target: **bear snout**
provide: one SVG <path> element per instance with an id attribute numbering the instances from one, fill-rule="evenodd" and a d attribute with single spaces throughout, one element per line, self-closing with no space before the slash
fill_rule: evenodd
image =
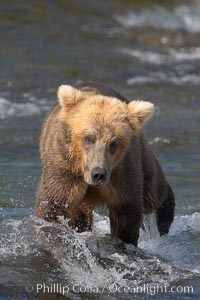
<path id="1" fill-rule="evenodd" d="M 96 167 L 91 170 L 91 175 L 92 181 L 94 185 L 103 185 L 107 180 L 108 173 L 106 169 L 104 168 L 103 168 Z"/>

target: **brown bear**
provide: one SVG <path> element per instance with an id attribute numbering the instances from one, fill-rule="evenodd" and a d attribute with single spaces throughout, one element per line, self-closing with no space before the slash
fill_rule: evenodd
<path id="1" fill-rule="evenodd" d="M 80 84 L 74 87 L 67 85 L 60 86 L 58 90 L 58 102 L 49 114 L 43 126 L 40 142 L 40 148 L 42 163 L 42 175 L 37 196 L 36 215 L 50 222 L 59 222 L 61 216 L 68 220 L 68 225 L 80 232 L 92 230 L 92 214 L 95 207 L 99 205 L 106 204 L 109 210 L 111 236 L 119 238 L 125 242 L 137 245 L 139 231 L 143 221 L 143 215 L 156 212 L 157 225 L 160 235 L 168 233 L 169 229 L 174 217 L 175 200 L 174 195 L 166 179 L 159 163 L 152 152 L 149 145 L 140 131 L 142 125 L 146 123 L 153 113 L 154 107 L 152 103 L 144 101 L 129 101 L 114 90 L 100 83 L 89 82 Z"/>

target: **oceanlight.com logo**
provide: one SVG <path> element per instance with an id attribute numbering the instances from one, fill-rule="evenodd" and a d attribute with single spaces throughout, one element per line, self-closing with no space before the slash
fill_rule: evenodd
<path id="1" fill-rule="evenodd" d="M 32 292 L 36 293 L 55 294 L 55 293 L 65 295 L 69 293 L 86 294 L 86 293 L 95 294 L 141 294 L 152 295 L 161 294 L 193 294 L 194 292 L 193 286 L 174 286 L 154 284 L 144 284 L 140 286 L 128 286 L 119 285 L 118 283 L 114 283 L 106 286 L 101 287 L 95 286 L 91 286 L 87 285 L 85 286 L 78 283 L 70 286 L 57 283 L 49 284 L 39 283 L 35 286 L 31 285 L 27 285 L 25 288 L 26 292 L 30 293 Z"/>

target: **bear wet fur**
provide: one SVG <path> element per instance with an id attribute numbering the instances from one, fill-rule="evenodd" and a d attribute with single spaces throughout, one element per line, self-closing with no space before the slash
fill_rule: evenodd
<path id="1" fill-rule="evenodd" d="M 109 210 L 111 236 L 120 238 L 125 242 L 137 245 L 141 225 L 142 227 L 143 215 L 155 212 L 157 220 L 157 226 L 161 235 L 168 233 L 169 229 L 174 217 L 175 201 L 173 191 L 166 180 L 161 167 L 140 130 L 142 125 L 146 123 L 153 113 L 153 104 L 145 101 L 130 101 L 112 89 L 100 83 L 90 82 L 80 84 L 75 87 L 69 86 L 61 86 L 58 91 L 59 101 L 49 114 L 44 123 L 40 140 L 40 149 L 42 164 L 42 175 L 37 194 L 36 215 L 50 222 L 59 222 L 59 217 L 64 216 L 68 221 L 69 226 L 81 232 L 92 229 L 92 214 L 95 207 L 99 205 L 106 204 Z"/>

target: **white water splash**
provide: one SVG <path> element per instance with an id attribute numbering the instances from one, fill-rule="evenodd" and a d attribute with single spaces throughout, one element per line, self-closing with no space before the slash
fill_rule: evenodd
<path id="1" fill-rule="evenodd" d="M 107 218 L 95 213 L 95 225 L 92 233 L 86 232 L 81 234 L 74 231 L 61 224 L 52 224 L 39 219 L 35 217 L 30 217 L 20 221 L 9 220 L 3 221 L 1 229 L 3 233 L 0 238 L 0 258 L 14 271 L 18 268 L 20 278 L 24 277 L 19 270 L 24 270 L 23 263 L 28 264 L 27 258 L 30 264 L 27 270 L 30 277 L 30 268 L 40 277 L 41 268 L 36 264 L 32 264 L 30 260 L 44 259 L 43 268 L 43 273 L 47 281 L 55 274 L 53 270 L 60 270 L 60 275 L 56 275 L 58 281 L 64 281 L 71 284 L 78 283 L 84 286 L 106 288 L 111 284 L 115 283 L 120 286 L 133 285 L 139 285 L 145 283 L 151 283 L 168 284 L 173 281 L 200 273 L 200 265 L 196 263 L 194 268 L 194 260 L 199 258 L 198 244 L 194 241 L 193 245 L 189 246 L 190 237 L 199 234 L 200 214 L 196 213 L 192 215 L 181 216 L 177 216 L 168 235 L 160 238 L 156 228 L 154 215 L 146 216 L 144 220 L 144 230 L 141 230 L 138 249 L 131 245 L 122 243 L 120 240 L 112 240 L 109 236 L 110 229 L 108 216 Z M 51 269 L 48 265 L 44 253 L 50 253 L 50 263 L 56 261 L 56 266 Z M 16 266 L 18 261 L 21 266 Z M 44 268 L 47 264 L 47 270 Z M 187 269 L 189 273 L 183 270 Z"/>
<path id="2" fill-rule="evenodd" d="M 140 28 L 145 27 L 152 27 L 158 30 L 169 30 L 173 31 L 182 30 L 193 33 L 200 33 L 200 5 L 197 1 L 197 3 L 189 7 L 182 5 L 175 7 L 173 11 L 167 10 L 161 7 L 157 6 L 153 8 L 148 10 L 138 11 L 134 11 L 130 12 L 125 16 L 118 15 L 114 17 L 123 27 L 128 28 L 132 28 L 136 27 Z"/>
<path id="3" fill-rule="evenodd" d="M 40 113 L 40 109 L 36 104 L 32 103 L 15 103 L 3 98 L 0 98 L 0 119 L 3 119 L 14 116 L 15 117 L 29 116 L 31 115 L 38 114 Z"/>
<path id="4" fill-rule="evenodd" d="M 23 117 L 35 115 L 39 114 L 44 111 L 48 111 L 52 107 L 52 103 L 46 99 L 44 98 L 37 98 L 29 94 L 26 93 L 22 95 L 22 96 L 24 103 L 18 103 L 13 101 L 9 101 L 9 100 L 2 97 L 0 97 L 0 119 L 4 119 L 12 117 Z"/>
<path id="5" fill-rule="evenodd" d="M 152 72 L 147 75 L 141 76 L 135 76 L 131 78 L 128 79 L 127 82 L 128 85 L 141 85 L 145 83 L 154 83 L 159 84 L 157 83 L 168 84 L 178 85 L 180 86 L 184 84 L 199 85 L 200 83 L 200 75 L 192 74 L 184 75 L 180 76 L 176 76 L 159 72 Z"/>
<path id="6" fill-rule="evenodd" d="M 165 144 L 170 145 L 171 143 L 172 142 L 168 139 L 166 138 L 156 137 L 149 142 L 150 145 L 157 144 L 162 143 L 160 144 Z"/>
<path id="7" fill-rule="evenodd" d="M 155 64 L 156 65 L 165 64 L 177 62 L 188 61 L 192 61 L 199 60 L 200 58 L 200 47 L 193 47 L 188 49 L 180 48 L 179 50 L 171 49 L 165 49 L 165 53 L 160 53 L 152 51 L 135 50 L 129 49 L 126 48 L 121 50 L 121 52 L 134 58 L 139 60 L 140 62 L 145 63 Z"/>
<path id="8" fill-rule="evenodd" d="M 159 237 L 155 235 L 152 239 L 147 234 L 143 233 L 143 238 L 141 238 L 139 246 L 143 249 L 155 255 L 157 255 L 171 262 L 175 266 L 182 269 L 186 269 L 191 271 L 196 274 L 200 274 L 200 264 L 199 241 L 200 217 L 200 213 L 196 212 L 191 215 L 180 216 L 176 216 L 170 230 L 169 234 L 165 236 Z"/>

